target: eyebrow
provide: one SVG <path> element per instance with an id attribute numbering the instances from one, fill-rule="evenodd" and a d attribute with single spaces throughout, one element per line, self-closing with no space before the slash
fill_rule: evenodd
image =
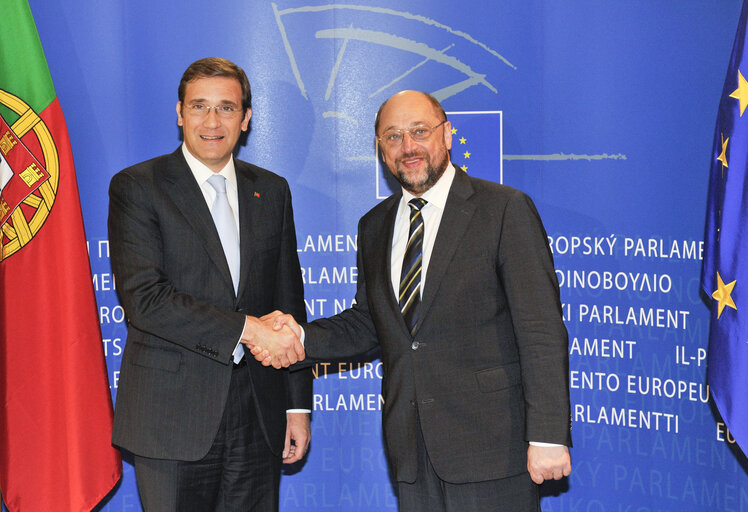
<path id="1" fill-rule="evenodd" d="M 208 103 L 208 100 L 204 98 L 195 98 L 197 99 L 193 99 L 188 103 L 192 104 L 201 103 Z M 226 105 L 230 105 L 237 106 L 238 104 L 230 100 L 229 100 L 224 99 L 219 101 L 219 104 Z"/>
<path id="2" fill-rule="evenodd" d="M 418 127 L 419 126 L 431 126 L 431 124 L 425 121 L 417 121 L 412 123 L 406 128 L 399 128 L 393 125 L 391 125 L 387 127 L 382 130 L 383 134 L 385 132 L 393 129 L 398 130 Z"/>

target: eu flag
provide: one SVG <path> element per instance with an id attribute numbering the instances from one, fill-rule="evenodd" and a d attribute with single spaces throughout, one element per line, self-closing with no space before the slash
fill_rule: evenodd
<path id="1" fill-rule="evenodd" d="M 502 159 L 502 111 L 478 111 L 476 112 L 451 112 L 447 114 L 452 126 L 452 142 L 451 161 L 472 176 L 503 184 Z"/>
<path id="2" fill-rule="evenodd" d="M 748 231 L 746 223 L 748 219 L 748 116 L 745 112 L 748 101 L 748 57 L 744 52 L 746 45 L 746 18 L 748 14 L 748 4 L 744 1 L 720 103 L 715 132 L 710 176 L 702 280 L 703 290 L 712 298 L 707 375 L 713 398 L 726 424 L 739 446 L 744 450 L 748 443 L 748 400 L 745 395 L 748 388 Z"/>

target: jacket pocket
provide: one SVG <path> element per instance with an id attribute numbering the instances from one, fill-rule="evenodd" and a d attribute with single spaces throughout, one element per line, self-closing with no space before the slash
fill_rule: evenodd
<path id="1" fill-rule="evenodd" d="M 135 343 L 135 349 L 132 360 L 132 364 L 136 366 L 158 369 L 170 372 L 175 373 L 179 370 L 181 363 L 181 354 L 177 351 L 164 349 L 153 347 L 139 343 Z"/>
<path id="2" fill-rule="evenodd" d="M 516 362 L 506 365 L 487 369 L 476 372 L 475 375 L 480 391 L 487 393 L 497 391 L 520 384 L 521 380 L 520 364 Z"/>

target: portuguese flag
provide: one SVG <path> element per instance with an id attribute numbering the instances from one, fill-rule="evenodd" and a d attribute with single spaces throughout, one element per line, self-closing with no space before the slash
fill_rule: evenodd
<path id="1" fill-rule="evenodd" d="M 10 512 L 90 511 L 107 495 L 122 474 L 119 452 L 111 446 L 112 406 L 72 155 L 65 123 L 27 0 L 2 0 L 0 20 L 0 405 L 0 494 Z"/>

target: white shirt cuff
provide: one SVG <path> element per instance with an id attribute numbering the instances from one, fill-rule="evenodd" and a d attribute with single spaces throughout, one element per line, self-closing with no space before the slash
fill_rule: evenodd
<path id="1" fill-rule="evenodd" d="M 246 328 L 247 321 L 247 317 L 245 315 L 245 322 L 244 327 L 235 346 L 235 348 L 233 352 L 232 353 L 232 361 L 236 363 L 237 363 L 242 360 L 241 359 L 237 360 L 237 353 L 240 349 L 241 341 L 241 337 L 244 331 L 244 328 Z M 242 350 L 242 355 L 244 355 L 245 350 Z"/>

